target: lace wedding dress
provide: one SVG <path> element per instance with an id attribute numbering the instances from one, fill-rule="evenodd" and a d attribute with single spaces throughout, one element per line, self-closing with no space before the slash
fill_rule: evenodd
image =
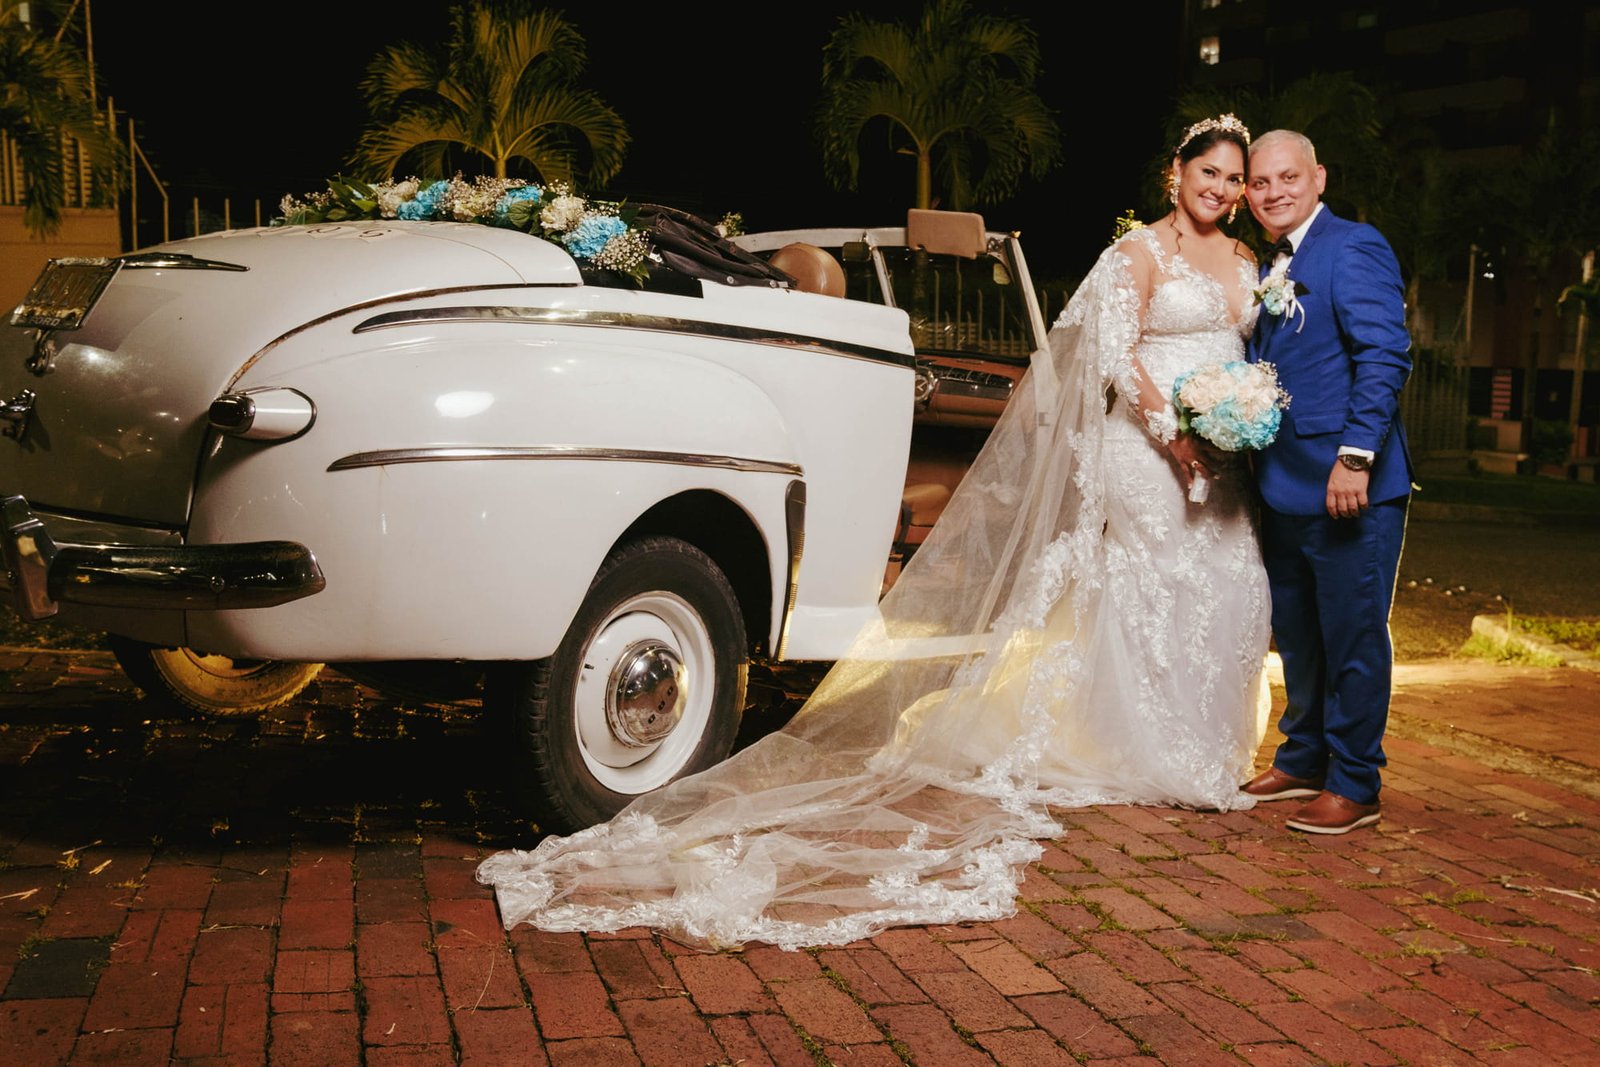
<path id="1" fill-rule="evenodd" d="M 1135 230 L 1104 252 L 1052 329 L 1048 357 L 1037 357 L 939 523 L 882 603 L 882 622 L 861 635 L 787 726 L 711 769 L 640 798 L 606 824 L 487 858 L 476 877 L 495 888 L 506 928 L 525 922 L 552 931 L 608 931 L 648 925 L 690 943 L 724 948 L 755 940 L 793 948 L 855 941 L 891 926 L 996 919 L 1012 914 L 1025 867 L 1061 829 L 1050 809 L 1113 802 L 1227 810 L 1251 804 L 1237 787 L 1249 777 L 1267 716 L 1268 597 L 1243 466 L 1218 474 L 1206 504 L 1190 503 L 1162 443 L 1176 428 L 1167 397 L 1182 370 L 1242 357 L 1254 271 L 1241 260 L 1238 286 L 1225 286 L 1164 249 L 1150 230 Z"/>

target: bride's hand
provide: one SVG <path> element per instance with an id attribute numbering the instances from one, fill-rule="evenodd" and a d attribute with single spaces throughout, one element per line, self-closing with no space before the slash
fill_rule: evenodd
<path id="1" fill-rule="evenodd" d="M 1178 466 L 1181 480 L 1186 489 L 1191 487 L 1196 477 L 1209 478 L 1212 472 L 1211 457 L 1208 447 L 1201 440 L 1191 433 L 1178 433 L 1168 445 L 1169 453 Z"/>

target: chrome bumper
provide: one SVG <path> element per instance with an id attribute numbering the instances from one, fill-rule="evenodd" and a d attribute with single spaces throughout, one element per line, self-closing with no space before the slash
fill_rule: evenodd
<path id="1" fill-rule="evenodd" d="M 326 582 L 309 548 L 290 541 L 266 541 L 223 545 L 165 546 L 55 543 L 23 496 L 9 496 L 0 501 L 0 540 L 5 566 L 4 585 L 11 590 L 15 607 L 26 620 L 36 621 L 55 615 L 61 603 L 124 608 L 183 610 L 213 610 L 268 607 L 307 597 L 324 589 Z"/>

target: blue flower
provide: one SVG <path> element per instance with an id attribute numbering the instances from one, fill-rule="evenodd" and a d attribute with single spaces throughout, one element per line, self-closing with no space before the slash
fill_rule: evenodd
<path id="1" fill-rule="evenodd" d="M 447 180 L 437 180 L 420 190 L 414 198 L 399 205 L 397 214 L 398 218 L 408 220 L 426 220 L 434 218 L 439 211 L 442 202 L 450 190 L 451 183 Z"/>
<path id="2" fill-rule="evenodd" d="M 514 226 L 509 216 L 510 208 L 517 203 L 528 202 L 535 207 L 542 201 L 544 189 L 535 185 L 528 185 L 509 189 L 502 195 L 493 208 L 490 221 L 496 226 Z"/>
<path id="3" fill-rule="evenodd" d="M 578 258 L 586 259 L 594 257 L 613 238 L 627 231 L 627 225 L 619 217 L 606 215 L 587 215 L 574 227 L 562 236 L 561 240 L 571 254 Z"/>

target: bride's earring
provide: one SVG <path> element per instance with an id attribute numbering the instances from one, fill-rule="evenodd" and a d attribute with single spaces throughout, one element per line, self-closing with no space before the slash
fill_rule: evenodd
<path id="1" fill-rule="evenodd" d="M 1179 199 L 1180 181 L 1179 177 L 1176 171 L 1169 171 L 1167 182 L 1168 197 L 1172 205 L 1176 207 Z"/>
<path id="2" fill-rule="evenodd" d="M 1239 204 L 1243 197 L 1241 196 L 1234 201 L 1230 208 L 1227 218 L 1228 223 L 1232 224 L 1235 220 L 1239 208 Z"/>

